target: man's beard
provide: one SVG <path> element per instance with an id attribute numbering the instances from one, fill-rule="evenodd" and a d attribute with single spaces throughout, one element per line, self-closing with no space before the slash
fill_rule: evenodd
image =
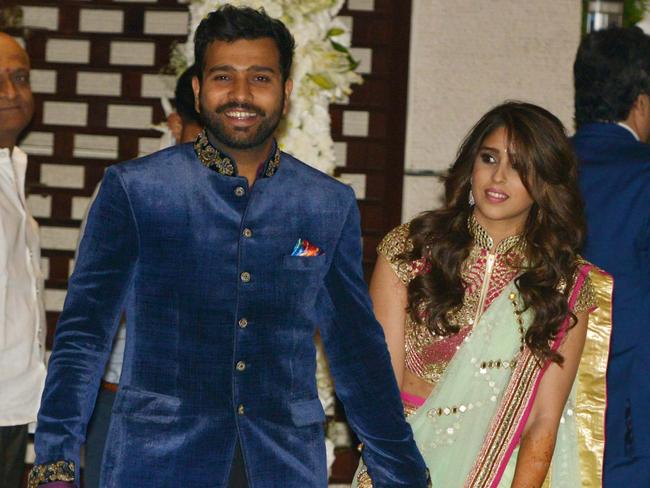
<path id="1" fill-rule="evenodd" d="M 200 114 L 204 124 L 209 133 L 220 143 L 229 148 L 241 150 L 249 149 L 263 145 L 268 139 L 272 137 L 282 118 L 282 108 L 284 104 L 284 95 L 283 95 L 277 108 L 269 116 L 260 108 L 252 104 L 231 102 L 220 106 L 214 111 L 209 111 L 203 106 L 200 107 Z M 249 128 L 242 130 L 227 128 L 219 116 L 230 110 L 240 110 L 254 113 L 262 119 L 256 128 Z"/>

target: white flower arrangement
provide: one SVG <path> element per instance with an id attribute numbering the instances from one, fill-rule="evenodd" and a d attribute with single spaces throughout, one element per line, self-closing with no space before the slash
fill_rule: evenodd
<path id="1" fill-rule="evenodd" d="M 346 102 L 351 92 L 351 84 L 362 82 L 362 78 L 355 70 L 358 64 L 349 54 L 350 34 L 346 26 L 337 16 L 345 0 L 187 0 L 190 12 L 190 35 L 186 44 L 178 46 L 172 64 L 179 72 L 194 62 L 193 37 L 198 24 L 205 16 L 220 6 L 228 3 L 238 6 L 249 6 L 253 8 L 263 8 L 269 16 L 282 20 L 294 36 L 296 45 L 292 74 L 294 86 L 290 101 L 290 111 L 278 135 L 280 148 L 324 172 L 332 174 L 336 164 L 329 112 L 329 103 Z"/>

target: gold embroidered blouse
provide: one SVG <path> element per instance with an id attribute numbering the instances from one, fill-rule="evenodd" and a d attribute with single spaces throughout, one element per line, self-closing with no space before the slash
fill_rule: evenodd
<path id="1" fill-rule="evenodd" d="M 466 290 L 462 307 L 450 315 L 451 322 L 461 328 L 457 334 L 449 336 L 438 336 L 431 332 L 424 324 L 414 321 L 408 316 L 405 328 L 405 366 L 411 373 L 433 385 L 438 382 L 452 357 L 477 320 L 504 288 L 509 283 L 521 273 L 524 260 L 524 243 L 520 236 L 512 236 L 503 240 L 491 254 L 493 240 L 472 215 L 467 223 L 474 240 L 474 244 L 462 268 L 462 277 Z M 408 237 L 409 233 L 409 222 L 395 228 L 383 239 L 377 249 L 378 253 L 384 256 L 402 282 L 406 285 L 417 275 L 426 272 L 427 266 L 424 258 L 409 262 L 399 259 L 399 255 L 412 249 L 412 244 Z M 583 286 L 573 311 L 576 313 L 594 308 L 595 300 L 592 285 L 587 281 Z"/>

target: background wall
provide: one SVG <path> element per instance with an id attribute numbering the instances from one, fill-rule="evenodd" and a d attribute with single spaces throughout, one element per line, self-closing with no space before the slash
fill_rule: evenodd
<path id="1" fill-rule="evenodd" d="M 573 95 L 572 65 L 580 38 L 581 2 L 574 0 L 529 0 L 525 1 L 505 0 L 478 1 L 472 0 L 413 0 L 405 169 L 403 219 L 408 220 L 420 211 L 437 206 L 441 195 L 441 185 L 434 175 L 446 169 L 453 160 L 458 146 L 470 127 L 490 108 L 506 99 L 517 99 L 542 105 L 558 116 L 572 133 Z"/>

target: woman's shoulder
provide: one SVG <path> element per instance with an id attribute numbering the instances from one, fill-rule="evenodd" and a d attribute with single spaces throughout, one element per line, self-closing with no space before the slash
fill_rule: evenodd
<path id="1" fill-rule="evenodd" d="M 377 247 L 377 251 L 379 255 L 384 256 L 391 266 L 396 274 L 404 284 L 408 284 L 417 273 L 417 262 L 409 262 L 403 259 L 403 254 L 412 250 L 413 248 L 412 242 L 409 237 L 410 227 L 410 221 L 398 226 L 393 229 L 385 236 Z"/>
<path id="2" fill-rule="evenodd" d="M 570 305 L 573 313 L 589 312 L 598 307 L 598 298 L 597 300 L 598 289 L 605 287 L 611 289 L 612 280 L 610 275 L 585 259 L 581 256 L 577 256 L 576 267 L 572 282 L 572 292 L 569 297 L 574 297 Z"/>

